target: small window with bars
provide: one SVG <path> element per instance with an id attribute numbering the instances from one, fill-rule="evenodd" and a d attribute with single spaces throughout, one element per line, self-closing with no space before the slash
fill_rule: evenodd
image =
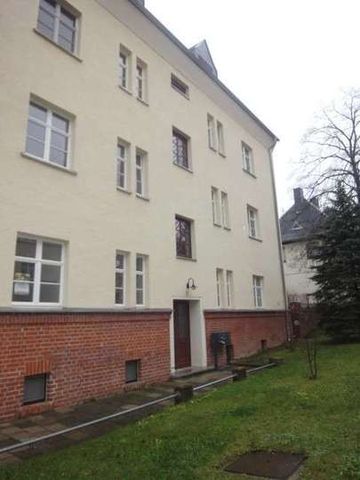
<path id="1" fill-rule="evenodd" d="M 176 255 L 179 257 L 192 258 L 193 249 L 192 246 L 192 221 L 178 216 L 175 217 L 176 241 Z"/>
<path id="2" fill-rule="evenodd" d="M 173 129 L 172 138 L 172 146 L 173 162 L 177 165 L 189 170 L 190 170 L 189 151 L 189 140 L 187 136 L 175 129 Z"/>

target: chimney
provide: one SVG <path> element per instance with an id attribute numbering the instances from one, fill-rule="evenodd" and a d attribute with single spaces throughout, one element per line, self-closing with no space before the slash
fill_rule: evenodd
<path id="1" fill-rule="evenodd" d="M 295 188 L 293 191 L 294 197 L 294 201 L 295 205 L 300 205 L 304 200 L 303 192 L 302 188 Z"/>

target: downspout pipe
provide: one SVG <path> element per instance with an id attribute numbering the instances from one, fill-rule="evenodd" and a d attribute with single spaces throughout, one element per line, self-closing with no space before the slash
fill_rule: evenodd
<path id="1" fill-rule="evenodd" d="M 285 280 L 285 276 L 283 258 L 283 254 L 280 228 L 278 207 L 276 193 L 275 179 L 273 161 L 273 151 L 277 143 L 278 139 L 275 139 L 271 146 L 268 148 L 269 162 L 270 160 L 271 177 L 273 194 L 273 198 L 275 210 L 275 220 L 277 233 L 278 249 L 279 255 L 281 276 L 282 284 L 282 288 L 285 311 L 285 330 L 288 343 L 291 343 L 292 337 L 289 321 L 288 301 Z"/>

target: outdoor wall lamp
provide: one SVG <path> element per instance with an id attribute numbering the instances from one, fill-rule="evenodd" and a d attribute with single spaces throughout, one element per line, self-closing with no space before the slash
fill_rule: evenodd
<path id="1" fill-rule="evenodd" d="M 193 278 L 191 277 L 190 277 L 187 282 L 186 287 L 187 290 L 191 289 L 194 290 L 198 287 L 197 286 L 196 287 L 195 282 Z"/>

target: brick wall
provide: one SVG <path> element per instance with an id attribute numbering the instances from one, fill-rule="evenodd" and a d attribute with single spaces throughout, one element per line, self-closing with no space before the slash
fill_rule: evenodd
<path id="1" fill-rule="evenodd" d="M 205 311 L 205 316 L 207 345 L 208 365 L 214 365 L 214 357 L 211 348 L 210 342 L 211 334 L 215 332 L 230 332 L 234 351 L 234 358 L 239 358 L 251 355 L 261 350 L 261 340 L 265 340 L 269 349 L 280 345 L 286 342 L 287 338 L 286 327 L 286 316 L 284 311 L 258 312 L 230 311 Z M 224 365 L 226 361 L 225 351 L 221 351 L 219 357 L 219 366 Z"/>
<path id="2" fill-rule="evenodd" d="M 79 313 L 0 313 L 0 421 L 41 412 L 53 408 L 73 405 L 88 400 L 107 396 L 120 391 L 126 387 L 135 387 L 139 384 L 125 384 L 125 361 L 140 359 L 140 384 L 144 384 L 167 380 L 170 374 L 169 324 L 170 311 L 143 311 L 145 312 Z M 23 405 L 23 396 L 24 376 L 48 373 L 47 401 L 30 405 Z"/>

